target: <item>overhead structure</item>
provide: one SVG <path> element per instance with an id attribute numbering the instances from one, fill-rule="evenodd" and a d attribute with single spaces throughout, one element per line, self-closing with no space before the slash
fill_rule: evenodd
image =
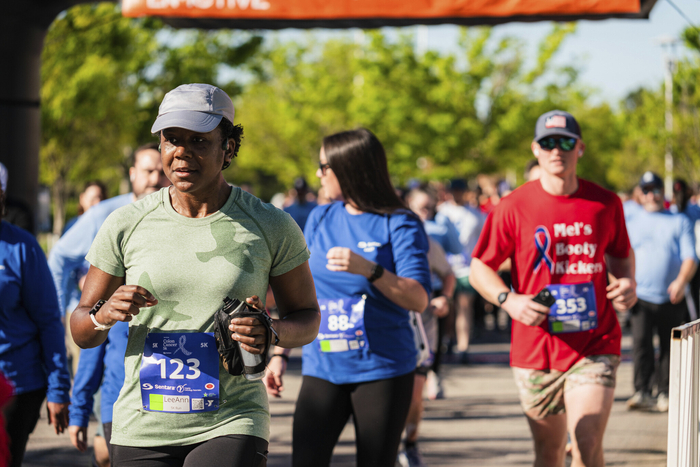
<path id="1" fill-rule="evenodd" d="M 7 167 L 9 174 L 7 189 L 8 195 L 33 207 L 37 205 L 39 164 L 40 132 L 40 86 L 41 54 L 46 33 L 51 23 L 61 11 L 80 2 L 80 0 L 0 0 L 1 13 L 0 18 L 0 59 L 5 70 L 0 76 L 0 140 L 2 144 L 0 151 L 0 161 Z"/>
<path id="2" fill-rule="evenodd" d="M 657 0 L 428 0 L 122 0 L 123 14 L 128 17 L 151 16 L 162 17 L 170 26 L 179 27 L 257 29 L 306 28 L 374 28 L 386 26 L 405 26 L 419 24 L 433 25 L 446 23 L 468 25 L 498 24 L 516 21 L 528 22 L 541 21 L 571 21 L 583 19 L 631 18 L 646 19 Z"/>
<path id="3" fill-rule="evenodd" d="M 646 19 L 657 0 L 122 0 L 122 13 L 128 17 L 157 16 L 173 27 L 213 29 L 222 28 L 250 29 L 382 27 L 449 23 L 466 25 L 497 24 L 515 21 L 565 21 L 615 18 Z M 10 174 L 8 193 L 35 207 L 37 202 L 40 135 L 40 60 L 43 43 L 49 25 L 62 10 L 80 3 L 91 3 L 95 0 L 0 0 L 3 13 L 0 17 L 0 55 L 5 71 L 0 77 L 0 139 L 3 143 L 0 159 L 8 168 Z"/>

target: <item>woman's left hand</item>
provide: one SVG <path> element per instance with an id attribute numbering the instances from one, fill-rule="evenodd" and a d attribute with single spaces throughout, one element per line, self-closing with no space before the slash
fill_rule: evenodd
<path id="1" fill-rule="evenodd" d="M 284 391 L 283 380 L 283 376 L 287 367 L 287 362 L 285 358 L 280 357 L 276 358 L 271 358 L 267 367 L 265 376 L 263 379 L 268 395 L 272 396 L 276 398 L 281 398 L 281 392 Z"/>
<path id="2" fill-rule="evenodd" d="M 47 408 L 48 424 L 54 426 L 55 434 L 62 434 L 67 427 L 68 429 L 69 421 L 69 403 L 61 403 L 47 402 L 46 407 Z"/>
<path id="3" fill-rule="evenodd" d="M 438 318 L 443 318 L 449 314 L 450 308 L 450 303 L 448 298 L 444 296 L 439 296 L 434 298 L 430 301 L 430 305 L 432 308 L 433 314 Z"/>
<path id="4" fill-rule="evenodd" d="M 328 252 L 326 256 L 328 261 L 326 268 L 332 271 L 341 271 L 361 275 L 365 277 L 370 277 L 372 273 L 372 267 L 374 263 L 357 254 L 348 248 L 342 247 L 333 247 Z"/>
<path id="5" fill-rule="evenodd" d="M 239 342 L 242 348 L 253 354 L 262 354 L 265 349 L 265 344 L 267 337 L 268 329 L 256 318 L 250 317 L 248 318 L 233 318 L 229 326 L 229 330 L 233 332 L 232 339 Z M 257 295 L 245 299 L 247 303 L 255 308 L 265 311 L 262 302 Z"/>

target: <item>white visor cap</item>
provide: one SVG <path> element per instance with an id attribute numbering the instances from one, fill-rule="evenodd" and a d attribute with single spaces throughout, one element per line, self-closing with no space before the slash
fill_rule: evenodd
<path id="1" fill-rule="evenodd" d="M 232 101 L 225 91 L 212 85 L 195 83 L 182 85 L 172 90 L 165 95 L 159 109 L 158 115 L 151 129 L 152 134 L 168 128 L 182 128 L 201 133 L 207 133 L 215 129 L 223 117 L 233 123 L 235 111 Z"/>

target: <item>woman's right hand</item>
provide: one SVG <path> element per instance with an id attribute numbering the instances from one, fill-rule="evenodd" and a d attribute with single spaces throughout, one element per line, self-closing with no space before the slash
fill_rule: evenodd
<path id="1" fill-rule="evenodd" d="M 134 285 L 122 285 L 114 292 L 110 298 L 99 310 L 95 315 L 95 319 L 100 323 L 108 326 L 114 324 L 118 321 L 129 322 L 134 316 L 139 314 L 140 308 L 155 306 L 159 301 L 146 289 L 140 286 Z"/>
<path id="2" fill-rule="evenodd" d="M 266 387 L 267 394 L 277 398 L 281 398 L 281 393 L 284 389 L 283 382 L 283 376 L 286 370 L 287 364 L 286 359 L 280 357 L 276 358 L 273 356 L 268 363 L 266 373 L 263 380 Z"/>
<path id="3" fill-rule="evenodd" d="M 70 425 L 68 429 L 71 440 L 71 442 L 76 449 L 81 452 L 85 452 L 88 447 L 87 437 L 88 431 L 88 427 L 82 427 L 74 425 Z"/>

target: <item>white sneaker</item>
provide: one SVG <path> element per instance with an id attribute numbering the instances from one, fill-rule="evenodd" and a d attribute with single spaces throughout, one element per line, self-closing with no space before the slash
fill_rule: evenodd
<path id="1" fill-rule="evenodd" d="M 669 408 L 669 402 L 668 395 L 664 393 L 660 393 L 657 397 L 656 407 L 659 412 L 668 412 Z"/>
<path id="2" fill-rule="evenodd" d="M 408 459 L 405 450 L 401 449 L 403 450 L 399 451 L 395 465 L 395 467 L 409 467 Z"/>
<path id="3" fill-rule="evenodd" d="M 427 467 L 425 463 L 423 462 L 422 457 L 416 445 L 407 448 L 403 451 L 402 451 L 405 456 L 407 463 L 405 466 L 402 463 L 402 467 Z"/>
<path id="4" fill-rule="evenodd" d="M 444 399 L 444 390 L 442 385 L 442 381 L 439 375 L 436 374 L 432 371 L 430 371 L 427 376 L 426 387 L 427 396 L 429 400 Z"/>
<path id="5" fill-rule="evenodd" d="M 653 400 L 650 394 L 642 391 L 637 391 L 626 403 L 628 410 L 648 410 L 652 409 L 655 405 Z"/>

